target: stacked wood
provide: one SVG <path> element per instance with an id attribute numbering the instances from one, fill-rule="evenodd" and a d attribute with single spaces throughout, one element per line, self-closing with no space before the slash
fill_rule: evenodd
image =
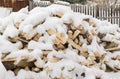
<path id="1" fill-rule="evenodd" d="M 51 10 L 51 12 L 48 16 L 50 17 L 44 17 L 44 19 L 39 21 L 35 22 L 32 23 L 33 19 L 33 18 L 28 19 L 30 14 L 30 12 L 25 14 L 28 16 L 26 17 L 19 22 L 15 22 L 13 21 L 14 30 L 12 31 L 19 30 L 15 33 L 19 33 L 17 35 L 13 35 L 7 34 L 6 35 L 4 31 L 9 27 L 5 27 L 5 29 L 1 35 L 1 36 L 6 37 L 7 42 L 14 46 L 18 46 L 18 48 L 14 51 L 7 49 L 9 51 L 2 51 L 2 55 L 1 60 L 7 70 L 11 70 L 16 74 L 14 75 L 19 75 L 19 73 L 21 69 L 38 73 L 44 71 L 51 76 L 50 79 L 72 79 L 67 77 L 63 74 L 59 74 L 59 76 L 55 76 L 51 74 L 56 72 L 54 68 L 54 67 L 57 68 L 61 71 L 68 70 L 65 72 L 76 72 L 78 74 L 74 76 L 76 76 L 77 77 L 80 73 L 80 76 L 85 77 L 85 72 L 81 70 L 84 69 L 82 66 L 83 65 L 88 68 L 92 68 L 94 67 L 105 72 L 111 71 L 115 71 L 115 72 L 119 71 L 120 67 L 120 65 L 115 63 L 116 62 L 120 62 L 120 54 L 118 53 L 114 54 L 115 51 L 119 51 L 119 46 L 120 40 L 119 42 L 120 37 L 117 38 L 111 35 L 119 34 L 120 34 L 120 33 L 119 29 L 116 29 L 114 33 L 105 32 L 101 31 L 100 27 L 98 25 L 97 27 L 96 19 L 90 17 L 86 17 L 82 18 L 77 26 L 74 24 L 76 20 L 75 21 L 72 17 L 67 20 L 67 21 L 63 20 L 65 16 L 65 13 L 61 11 L 61 12 L 57 11 L 53 13 Z M 77 70 L 77 66 L 79 66 L 81 71 L 81 72 L 78 73 L 75 71 Z M 95 75 L 96 79 L 100 79 L 102 77 L 99 75 Z M 110 40 L 107 39 L 107 35 L 108 33 L 111 37 L 112 36 Z M 72 66 L 71 64 L 67 64 L 70 62 L 76 66 Z M 28 21 L 32 24 L 30 25 L 28 24 L 30 23 L 24 23 Z M 71 11 L 71 15 L 76 16 Z M 41 14 L 39 17 L 43 16 L 42 12 Z M 101 21 L 97 20 L 97 22 L 101 23 Z M 19 15 L 20 11 L 16 13 Z M 0 40 L 3 39 L 6 39 L 1 37 Z M 47 12 L 46 9 L 47 9 L 46 7 L 45 12 Z M 80 17 L 78 17 L 78 21 Z M 58 64 L 62 63 L 62 65 Z M 55 66 L 53 67 L 50 65 Z M 20 44 L 17 43 L 20 42 Z M 33 23 L 38 23 L 36 24 Z"/>

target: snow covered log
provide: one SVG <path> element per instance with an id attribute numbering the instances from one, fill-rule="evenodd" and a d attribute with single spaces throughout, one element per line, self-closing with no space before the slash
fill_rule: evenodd
<path id="1" fill-rule="evenodd" d="M 4 69 L 0 69 L 0 74 L 2 77 L 2 79 L 110 79 L 108 75 L 108 73 L 113 71 L 118 72 L 119 72 L 120 68 L 120 28 L 116 24 L 112 24 L 106 21 L 101 21 L 88 15 L 86 15 L 79 13 L 73 12 L 70 7 L 61 5 L 53 4 L 51 6 L 45 7 L 37 7 L 32 10 L 28 12 L 25 8 L 17 12 L 11 13 L 8 17 L 1 19 L 0 20 L 0 56 L 1 54 L 0 67 Z"/>

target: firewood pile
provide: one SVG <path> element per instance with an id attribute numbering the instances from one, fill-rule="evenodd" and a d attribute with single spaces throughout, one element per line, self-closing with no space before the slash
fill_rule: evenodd
<path id="1" fill-rule="evenodd" d="M 29 12 L 24 8 L 17 12 L 12 13 L 11 15 L 3 19 L 0 19 L 0 46 L 1 58 L 1 62 L 5 68 L 6 74 L 3 74 L 3 78 L 1 79 L 8 79 L 7 77 L 11 75 L 15 77 L 13 78 L 8 78 L 11 79 L 108 79 L 106 73 L 108 72 L 112 72 L 112 71 L 116 72 L 120 70 L 120 30 L 119 26 L 110 23 L 106 21 L 101 21 L 97 19 L 90 16 L 78 13 L 73 12 L 70 8 L 65 6 L 53 4 L 53 5 L 43 8 L 37 7 L 30 11 Z M 91 73 L 93 73 L 93 76 L 91 76 Z M 92 72 L 95 70 L 97 72 Z"/>

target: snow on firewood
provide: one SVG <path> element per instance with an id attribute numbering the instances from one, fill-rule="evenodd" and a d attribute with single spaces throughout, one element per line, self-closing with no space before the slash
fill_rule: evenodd
<path id="1" fill-rule="evenodd" d="M 65 6 L 56 4 L 53 4 L 47 7 L 37 7 L 30 11 L 27 10 L 27 7 L 20 10 L 21 11 L 11 13 L 9 16 L 2 19 L 0 19 L 0 68 L 1 66 L 0 73 L 0 79 L 114 79 L 114 77 L 115 76 L 119 76 L 120 71 L 120 29 L 118 25 L 109 23 L 108 21 L 102 21 L 92 17 L 93 16 L 86 15 L 79 13 L 73 12 L 69 6 Z M 116 77 L 115 79 L 119 79 L 119 77 Z"/>

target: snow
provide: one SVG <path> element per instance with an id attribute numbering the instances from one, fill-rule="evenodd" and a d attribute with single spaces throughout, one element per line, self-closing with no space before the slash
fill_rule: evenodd
<path id="1" fill-rule="evenodd" d="M 65 5 L 69 6 L 71 4 L 69 2 L 61 1 L 59 1 L 59 0 L 54 3 L 58 4 Z"/>
<path id="2" fill-rule="evenodd" d="M 65 6 L 61 5 L 54 4 L 47 7 L 47 8 L 50 12 L 54 14 L 54 13 L 59 12 L 64 13 L 62 14 L 69 13 L 73 12 L 70 7 Z"/>
<path id="3" fill-rule="evenodd" d="M 65 59 L 64 59 L 56 63 L 53 63 L 49 62 L 45 65 L 49 68 L 50 68 L 50 69 L 52 72 L 51 76 L 52 74 L 53 78 L 56 78 L 54 77 L 55 75 L 60 76 L 61 73 L 64 74 L 64 78 L 66 79 L 70 78 L 75 79 L 79 79 L 83 78 L 79 75 L 82 75 L 80 74 L 84 72 L 84 68 L 80 65 L 76 63 L 71 60 Z M 74 75 L 78 74 L 78 78 Z M 62 70 L 60 69 L 65 68 Z M 79 72 L 79 70 L 80 70 L 80 71 Z M 49 71 L 49 73 L 50 73 L 50 72 Z M 56 72 L 57 72 L 57 73 L 56 74 Z"/>
<path id="4" fill-rule="evenodd" d="M 6 53 L 15 51 L 19 50 L 19 47 L 21 47 L 21 42 L 14 43 L 14 44 L 9 41 L 3 37 L 1 35 L 0 37 L 0 50 L 2 53 Z"/>
<path id="5" fill-rule="evenodd" d="M 119 79 L 119 76 L 120 72 L 118 71 L 117 73 L 113 72 L 106 72 L 106 66 L 104 62 L 108 62 L 112 67 L 117 66 L 120 68 L 120 60 L 116 59 L 117 60 L 113 59 L 120 55 L 120 51 L 110 52 L 112 51 L 107 51 L 104 46 L 104 43 L 101 43 L 101 41 L 113 42 L 117 44 L 119 48 L 120 44 L 120 28 L 116 25 L 114 23 L 114 25 L 106 21 L 101 21 L 91 16 L 73 12 L 69 6 L 66 6 L 54 4 L 47 7 L 37 7 L 30 11 L 28 11 L 27 7 L 22 9 L 21 10 L 17 12 L 13 12 L 8 16 L 2 19 L 0 19 L 0 68 L 0 79 L 33 79 L 52 79 L 56 78 L 67 79 L 96 79 L 96 77 L 100 77 L 100 79 Z M 68 40 L 69 36 L 68 35 L 68 30 L 71 30 L 69 25 L 70 21 L 74 28 L 78 28 L 81 25 L 92 39 L 88 41 L 86 36 L 83 36 L 81 33 L 78 37 L 80 43 L 81 42 L 82 43 L 81 48 L 83 49 L 78 50 L 74 48 L 70 45 L 65 49 L 63 49 L 59 50 L 55 48 L 54 42 L 57 38 L 61 41 L 62 36 L 63 37 Z M 23 58 L 27 58 L 28 60 L 33 59 L 35 59 L 35 62 L 39 67 L 37 68 L 43 68 L 43 70 L 39 72 L 28 71 L 24 69 L 20 69 L 17 75 L 16 76 L 12 70 L 7 71 L 3 64 L 1 56 L 1 55 L 5 53 L 8 54 L 4 59 L 5 60 L 9 59 L 14 58 L 16 62 L 16 64 L 20 62 Z M 23 34 L 27 34 L 32 33 L 39 34 L 38 40 L 34 40 L 34 37 L 23 44 L 22 41 L 18 40 L 16 42 L 12 42 L 10 38 L 14 39 L 17 37 L 19 37 L 21 32 L 23 32 Z M 99 61 L 103 63 L 99 63 L 95 61 L 93 62 L 91 66 L 91 61 L 95 59 L 90 57 L 95 57 L 96 54 L 101 56 L 97 56 L 100 57 L 105 56 L 102 61 Z M 43 51 L 51 51 L 46 55 L 47 60 L 46 61 L 43 57 L 44 54 Z M 87 58 L 80 54 L 86 52 L 87 52 L 89 56 Z M 62 14 L 61 17 L 59 17 L 55 16 L 58 11 Z M 98 37 L 98 33 L 104 34 L 104 37 Z M 48 34 L 48 30 L 52 29 L 52 34 Z M 89 19 L 90 23 L 84 20 L 85 19 Z M 19 23 L 18 27 L 16 27 L 16 23 Z M 91 41 L 90 43 L 88 42 Z"/>
<path id="6" fill-rule="evenodd" d="M 4 66 L 1 61 L 1 57 L 2 55 L 0 51 L 0 71 L 1 79 L 5 79 L 6 74 L 7 72 Z"/>
<path id="7" fill-rule="evenodd" d="M 4 37 L 13 37 L 18 36 L 19 32 L 17 29 L 18 28 L 15 28 L 13 24 L 9 24 L 11 25 L 8 25 L 3 34 Z"/>
<path id="8" fill-rule="evenodd" d="M 42 22 L 47 18 L 48 14 L 44 12 L 40 12 L 42 13 L 32 14 L 28 16 L 30 18 L 27 18 L 24 20 L 25 21 L 20 24 L 20 31 L 22 28 L 23 32 L 28 33 L 31 31 L 33 30 L 31 29 L 35 28 L 33 27 Z M 26 26 L 28 27 L 25 27 Z"/>
<path id="9" fill-rule="evenodd" d="M 109 77 L 109 79 L 119 79 L 120 72 L 114 73 L 116 72 L 109 72 L 111 73 L 107 73 Z"/>
<path id="10" fill-rule="evenodd" d="M 42 43 L 34 41 L 30 41 L 28 45 L 28 49 L 35 49 L 48 50 L 52 50 L 53 48 L 52 44 L 46 43 Z"/>
<path id="11" fill-rule="evenodd" d="M 0 7 L 0 18 L 3 18 L 8 16 L 11 12 L 11 8 L 8 8 Z"/>
<path id="12" fill-rule="evenodd" d="M 103 33 L 114 33 L 118 30 L 116 29 L 120 29 L 118 28 L 120 27 L 114 24 L 109 23 L 111 22 L 104 21 L 100 21 L 102 22 L 98 23 L 98 27 L 97 28 L 98 32 Z M 103 27 L 104 27 L 104 28 L 103 29 Z"/>
<path id="13" fill-rule="evenodd" d="M 89 53 L 88 51 L 89 55 L 91 52 L 97 52 L 101 55 L 105 54 L 107 52 L 104 50 L 105 49 L 100 46 L 99 45 L 97 42 L 97 37 L 93 37 L 93 39 L 91 45 L 88 46 Z"/>

